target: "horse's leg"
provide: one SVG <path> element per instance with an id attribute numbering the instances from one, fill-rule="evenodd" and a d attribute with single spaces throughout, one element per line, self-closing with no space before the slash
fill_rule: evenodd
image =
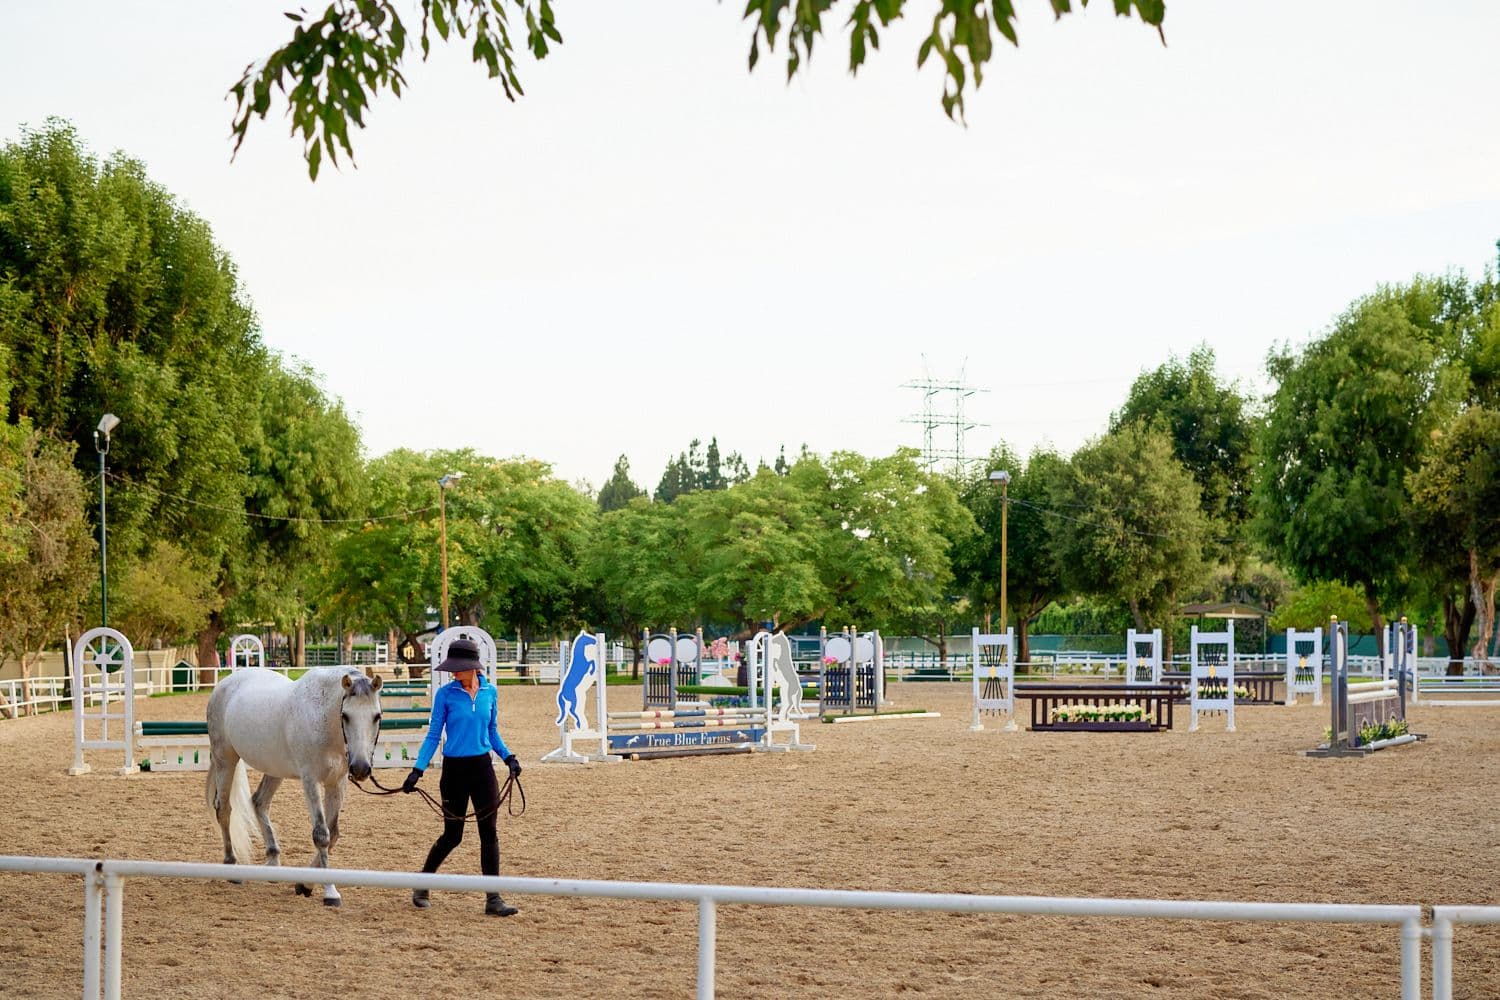
<path id="1" fill-rule="evenodd" d="M 311 777 L 305 774 L 301 780 L 311 825 L 312 838 L 315 848 L 315 856 L 312 867 L 327 867 L 329 840 L 329 831 L 326 824 L 320 794 L 320 785 Z M 310 896 L 312 891 L 311 887 L 299 882 L 294 888 L 298 895 Z"/>
<path id="2" fill-rule="evenodd" d="M 343 779 L 324 785 L 323 790 L 324 809 L 330 831 L 329 852 L 336 847 L 340 834 L 339 824 L 345 787 Z"/>
<path id="3" fill-rule="evenodd" d="M 280 852 L 274 829 L 270 819 L 269 808 L 271 800 L 282 782 L 281 778 L 264 775 L 252 799 L 256 816 L 261 830 L 266 852 L 266 865 L 271 866 L 280 866 Z"/>
<path id="4" fill-rule="evenodd" d="M 343 777 L 339 777 L 324 785 L 323 790 L 324 811 L 328 819 L 329 834 L 328 853 L 332 850 L 339 838 L 339 821 L 345 787 Z M 323 902 L 326 906 L 341 906 L 341 896 L 333 883 L 324 883 Z"/>
<path id="5" fill-rule="evenodd" d="M 223 864 L 233 864 L 238 863 L 231 835 L 232 792 L 236 769 L 239 763 L 239 756 L 226 744 L 214 749 L 210 756 L 210 765 L 212 769 L 214 794 L 212 805 L 221 830 L 223 842 Z"/>

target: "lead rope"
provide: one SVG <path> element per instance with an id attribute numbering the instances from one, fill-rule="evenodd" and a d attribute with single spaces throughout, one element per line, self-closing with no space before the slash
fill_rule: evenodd
<path id="1" fill-rule="evenodd" d="M 524 814 L 526 807 L 526 799 L 523 787 L 518 776 L 507 776 L 493 808 L 460 816 L 449 812 L 438 799 L 421 787 L 413 789 L 445 822 L 450 821 L 484 820 L 498 814 L 500 807 L 505 805 L 509 816 L 518 817 Z M 375 796 L 389 796 L 404 791 L 399 787 L 389 788 L 380 783 L 372 771 L 369 780 L 379 791 L 372 791 L 351 777 L 350 781 L 364 793 Z M 513 793 L 519 793 L 520 805 L 519 812 L 514 807 Z"/>
<path id="2" fill-rule="evenodd" d="M 470 819 L 482 820 L 498 814 L 501 805 L 507 805 L 507 814 L 512 817 L 518 817 L 524 814 L 526 806 L 525 792 L 518 777 L 510 774 L 501 789 L 494 808 L 483 813 L 477 812 L 462 816 L 457 816 L 448 812 L 441 802 L 423 788 L 414 789 L 445 822 L 452 820 L 464 822 Z M 401 788 L 388 788 L 380 784 L 372 769 L 369 779 L 379 791 L 370 791 L 351 775 L 349 779 L 358 789 L 367 794 L 377 796 L 386 796 L 402 792 Z M 521 805 L 520 811 L 516 812 L 511 801 L 513 791 L 519 792 Z M 340 728 L 347 750 L 348 739 L 344 724 L 341 720 Z M 378 741 L 380 728 L 378 719 L 376 725 L 376 740 Z M 340 702 L 347 700 L 347 693 Z"/>

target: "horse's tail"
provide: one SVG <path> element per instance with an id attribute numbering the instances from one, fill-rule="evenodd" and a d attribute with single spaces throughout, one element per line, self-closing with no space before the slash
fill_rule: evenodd
<path id="1" fill-rule="evenodd" d="M 230 816 L 229 821 L 230 841 L 236 860 L 247 864 L 251 855 L 252 842 L 258 835 L 246 766 L 243 761 L 237 761 L 228 788 Z M 210 811 L 216 814 L 222 791 L 219 782 L 219 768 L 210 766 L 206 782 L 206 803 Z"/>

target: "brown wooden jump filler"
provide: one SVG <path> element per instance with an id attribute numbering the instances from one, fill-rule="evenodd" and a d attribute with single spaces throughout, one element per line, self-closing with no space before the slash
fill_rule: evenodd
<path id="1" fill-rule="evenodd" d="M 1181 687 L 1171 684 L 1124 687 L 1116 685 L 1032 684 L 1019 682 L 1014 689 L 1016 698 L 1030 702 L 1030 730 L 1036 731 L 1142 732 L 1170 730 L 1173 723 L 1173 703 L 1180 697 Z M 1136 704 L 1143 710 L 1141 719 L 1126 721 L 1053 721 L 1054 710 L 1067 705 L 1082 705 L 1102 708 Z"/>

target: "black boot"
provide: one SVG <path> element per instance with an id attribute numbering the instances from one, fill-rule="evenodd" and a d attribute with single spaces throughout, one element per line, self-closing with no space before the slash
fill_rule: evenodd
<path id="1" fill-rule="evenodd" d="M 519 912 L 516 907 L 505 904 L 499 893 L 486 893 L 485 914 L 504 917 L 513 915 Z"/>
<path id="2" fill-rule="evenodd" d="M 430 895 L 428 890 L 424 889 L 414 889 L 412 892 L 412 902 L 415 907 L 425 909 L 430 906 Z"/>

